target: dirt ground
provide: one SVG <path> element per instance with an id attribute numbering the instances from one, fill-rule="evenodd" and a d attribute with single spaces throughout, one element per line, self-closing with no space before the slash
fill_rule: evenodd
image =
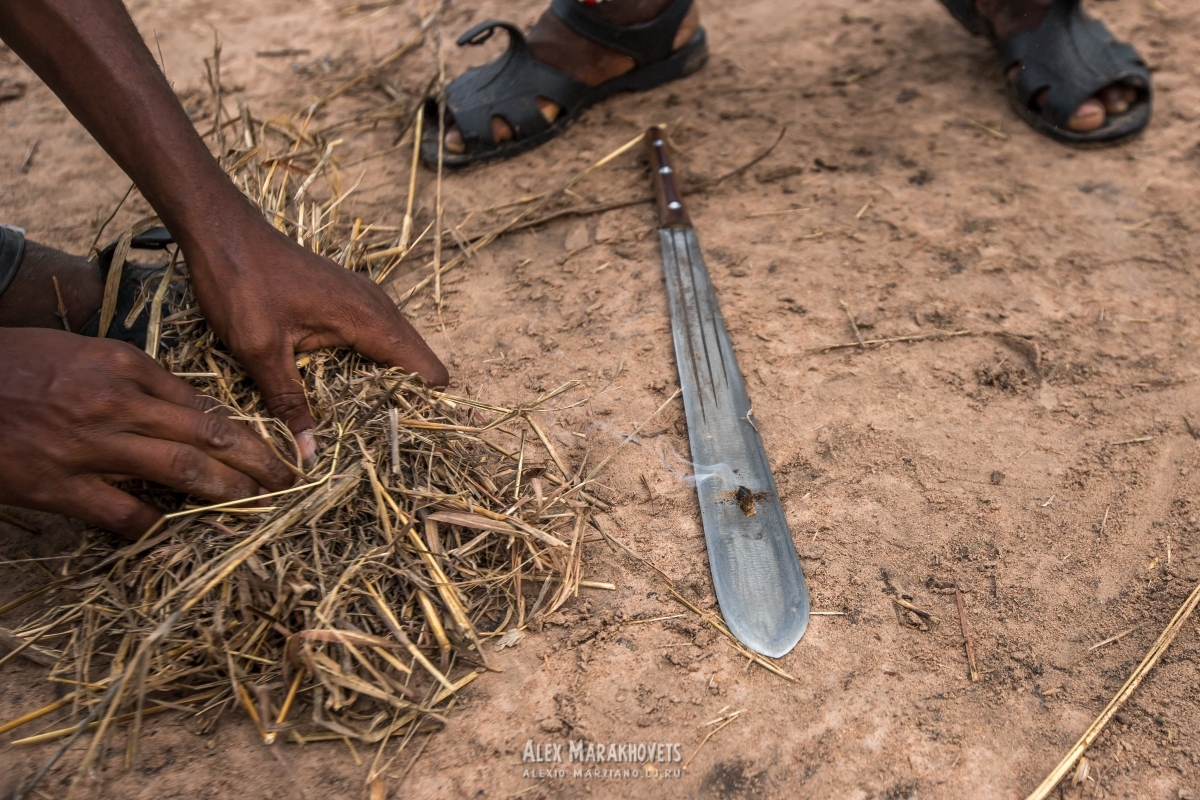
<path id="1" fill-rule="evenodd" d="M 669 122 L 691 180 L 721 176 L 787 134 L 764 162 L 688 200 L 729 323 L 817 611 L 802 642 L 779 663 L 794 684 L 751 665 L 674 601 L 656 574 L 600 543 L 587 545 L 587 578 L 617 584 L 616 592 L 590 590 L 494 660 L 504 669 L 472 684 L 446 730 L 397 759 L 386 784 L 390 797 L 621 797 L 1020 798 L 1038 783 L 1112 696 L 1200 577 L 1200 400 L 1197 190 L 1200 186 L 1199 5 L 1189 0 L 1096 3 L 1093 10 L 1141 49 L 1155 73 L 1156 118 L 1144 138 L 1111 150 L 1074 151 L 1035 135 L 1007 108 L 991 48 L 965 34 L 934 0 L 702 3 L 714 55 L 704 72 L 661 90 L 608 102 L 539 152 L 445 178 L 446 219 L 552 187 L 653 123 Z M 651 206 L 563 220 L 501 239 L 448 278 L 444 310 L 418 294 L 406 310 L 452 367 L 454 389 L 509 403 L 579 378 L 593 401 L 554 416 L 555 437 L 572 464 L 603 457 L 678 385 Z M 414 36 L 418 20 L 409 2 L 348 14 L 316 0 L 135 0 L 131 11 L 185 103 L 205 128 L 203 60 L 219 32 L 228 99 L 266 116 L 292 113 Z M 360 798 L 370 753 L 332 745 L 263 749 L 250 726 L 229 719 L 210 737 L 193 736 L 185 717 L 164 715 L 150 724 L 140 763 L 128 772 L 115 750 L 100 783 L 78 795 L 124 798 Z M 0 106 L 8 146 L 0 158 L 5 220 L 48 244 L 82 252 L 129 182 L 10 51 L 2 53 L 0 79 L 28 84 L 24 96 Z M 1090 753 L 1091 777 L 1061 797 L 1200 798 L 1200 620 L 1192 622 Z M 608 468 L 601 494 L 616 505 L 605 526 L 708 607 L 715 607 L 694 492 L 678 478 L 670 451 L 688 452 L 680 402 L 675 400 Z M 678 777 L 632 778 L 541 777 L 523 758 L 527 743 L 608 742 L 676 742 L 686 760 L 716 726 L 704 723 L 741 708 L 744 712 L 708 740 Z M 407 191 L 409 149 L 353 163 L 394 143 L 396 123 L 345 129 L 337 155 L 349 181 L 364 175 L 350 210 L 367 221 L 398 225 Z M 491 15 L 531 25 L 544 3 L 455 0 L 443 19 L 448 73 L 490 57 L 502 44 L 467 52 L 452 47 L 456 34 Z M 0 523 L 0 560 L 50 556 L 72 548 L 75 529 L 48 516 L 12 511 L 42 534 Z M 53 696 L 34 666 L 9 662 L 0 676 L 0 722 L 45 704 Z M 644 163 L 627 155 L 575 188 L 591 203 L 645 193 Z M 402 96 L 414 100 L 437 72 L 432 44 L 381 73 Z M 814 349 L 853 340 L 848 312 L 868 340 L 958 330 L 971 335 L 857 351 Z M 369 81 L 313 121 L 328 125 L 391 99 Z M 0 604 L 46 581 L 33 562 L 0 564 Z M 982 678 L 970 683 L 951 585 L 961 586 Z M 43 797 L 66 798 L 72 770 L 66 761 L 43 785 Z M 421 172 L 419 230 L 432 218 L 434 177 Z M 936 616 L 932 627 L 895 607 L 897 595 Z M 18 751 L 27 769 L 45 762 L 53 744 Z M 136 197 L 112 230 L 147 211 Z M 400 292 L 424 275 L 415 268 L 395 279 Z M 19 735 L 67 724 L 56 717 Z"/>

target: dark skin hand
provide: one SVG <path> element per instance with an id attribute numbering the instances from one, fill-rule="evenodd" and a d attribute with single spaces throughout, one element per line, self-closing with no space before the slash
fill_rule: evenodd
<path id="1" fill-rule="evenodd" d="M 111 485 L 129 479 L 148 479 L 216 503 L 231 501 L 288 488 L 294 475 L 262 439 L 215 408 L 216 402 L 167 372 L 141 350 L 123 342 L 82 337 L 50 329 L 0 328 L 0 412 L 4 433 L 0 441 L 0 504 L 15 505 L 66 514 L 135 539 L 160 519 L 162 512 Z"/>
<path id="2" fill-rule="evenodd" d="M 271 412 L 284 421 L 295 435 L 300 457 L 310 465 L 315 457 L 314 420 L 307 405 L 294 354 L 319 347 L 349 347 L 375 361 L 422 375 L 430 385 L 443 386 L 449 381 L 445 367 L 382 290 L 372 282 L 302 248 L 271 226 L 234 186 L 208 152 L 119 0 L 23 0 L 0 3 L 0 37 L 42 78 L 139 188 L 183 250 L 201 309 L 214 330 L 257 383 Z M 74 430 L 41 413 L 24 420 L 0 405 L 0 459 L 4 469 L 43 470 L 38 459 L 50 459 L 44 469 L 69 462 L 60 477 L 82 488 L 72 498 L 47 493 L 27 481 L 0 486 L 0 502 L 61 511 L 129 534 L 152 524 L 151 509 L 131 510 L 128 497 L 96 485 L 111 475 L 139 475 L 183 489 L 161 454 L 177 433 L 140 431 L 137 435 L 160 443 L 126 450 L 120 470 L 105 461 L 97 440 L 71 459 L 66 456 Z M 24 362 L 29 343 L 11 338 L 32 333 L 4 330 L 0 346 L 0 363 L 21 363 L 28 374 L 23 402 L 58 402 L 56 397 L 35 393 L 66 385 L 62 362 L 73 348 L 55 339 L 55 349 Z M 216 454 L 216 460 L 242 476 L 208 484 L 204 497 L 254 494 L 257 486 L 278 486 L 260 468 Z M 131 378 L 115 367 L 91 376 L 91 393 L 143 401 L 151 378 Z M 29 441 L 45 440 L 20 452 L 10 451 L 9 430 L 22 429 Z M 109 404 L 93 422 L 102 429 L 118 412 Z M 154 394 L 158 401 L 184 405 L 193 401 Z M 111 347 L 69 338 L 76 348 Z M 157 387 L 176 379 L 162 371 Z M 66 394 L 86 405 L 90 396 Z M 129 388 L 131 380 L 144 389 L 141 395 Z"/>
<path id="3" fill-rule="evenodd" d="M 316 425 L 305 403 L 300 377 L 294 363 L 295 352 L 325 346 L 347 346 L 376 361 L 417 373 L 434 385 L 446 385 L 447 370 L 379 287 L 300 247 L 266 222 L 212 159 L 119 0 L 24 0 L 0 4 L 0 36 L 40 76 L 137 185 L 184 251 L 201 309 L 208 321 L 260 387 L 269 408 L 297 434 L 302 457 L 310 462 L 316 452 L 309 431 Z"/>

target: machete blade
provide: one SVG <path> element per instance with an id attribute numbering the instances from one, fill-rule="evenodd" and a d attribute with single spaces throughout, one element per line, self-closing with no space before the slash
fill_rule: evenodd
<path id="1" fill-rule="evenodd" d="M 810 608 L 807 586 L 789 530 L 765 449 L 752 415 L 752 409 L 737 360 L 695 232 L 682 205 L 660 131 L 652 128 L 647 135 L 660 199 L 660 234 L 676 356 L 687 422 L 693 469 L 714 586 L 724 620 L 735 637 L 749 648 L 769 657 L 782 657 L 794 647 L 807 629 Z"/>

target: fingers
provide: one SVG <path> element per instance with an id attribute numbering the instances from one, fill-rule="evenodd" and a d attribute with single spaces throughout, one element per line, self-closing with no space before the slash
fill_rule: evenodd
<path id="1" fill-rule="evenodd" d="M 309 408 L 302 379 L 297 368 L 291 346 L 281 347 L 275 356 L 258 358 L 252 361 L 243 356 L 243 363 L 257 384 L 271 414 L 284 422 L 295 435 L 300 458 L 306 466 L 311 466 L 315 461 L 316 452 L 315 441 L 309 432 L 317 426 Z"/>
<path id="2" fill-rule="evenodd" d="M 354 347 L 359 353 L 377 362 L 400 368 L 420 376 L 431 386 L 442 387 L 449 383 L 449 375 L 445 366 L 385 293 L 373 284 L 366 288 L 379 296 L 374 298 L 380 317 L 375 323 L 360 326 Z"/>
<path id="3" fill-rule="evenodd" d="M 199 411 L 206 411 L 219 407 L 219 403 L 182 379 L 176 377 L 143 352 L 146 367 L 139 376 L 139 383 L 146 392 L 163 401 Z"/>
<path id="4" fill-rule="evenodd" d="M 151 399 L 139 410 L 140 420 L 134 432 L 151 438 L 189 445 L 210 457 L 251 478 L 255 483 L 274 491 L 286 489 L 294 484 L 294 475 L 270 447 L 246 425 L 230 419 L 220 410 L 204 412 L 180 405 Z"/>
<path id="5" fill-rule="evenodd" d="M 132 432 L 145 436 L 189 445 L 249 476 L 263 486 L 275 492 L 289 487 L 295 482 L 292 473 L 266 442 L 244 425 L 229 419 L 216 401 L 162 368 L 146 355 L 143 364 L 139 361 L 138 383 L 151 397 L 134 399 L 135 428 Z"/>
<path id="6" fill-rule="evenodd" d="M 62 502 L 54 507 L 56 512 L 80 519 L 89 524 L 111 531 L 129 539 L 136 540 L 160 519 L 162 511 L 147 504 L 112 486 L 94 475 L 72 479 L 64 488 Z"/>
<path id="7" fill-rule="evenodd" d="M 105 471 L 138 477 L 217 503 L 240 500 L 263 493 L 256 480 L 224 464 L 191 445 L 130 434 L 124 434 L 112 439 L 111 449 L 103 458 Z"/>

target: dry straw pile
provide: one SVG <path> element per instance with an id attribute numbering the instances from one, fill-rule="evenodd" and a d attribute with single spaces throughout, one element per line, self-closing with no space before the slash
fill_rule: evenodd
<path id="1" fill-rule="evenodd" d="M 412 378 L 341 351 L 310 354 L 299 360 L 319 428 L 320 462 L 291 490 L 275 494 L 268 508 L 182 506 L 180 498 L 158 497 L 179 509 L 140 542 L 120 549 L 111 535 L 91 535 L 52 584 L 1 609 L 6 613 L 54 590 L 54 603 L 11 633 L 20 653 L 50 668 L 49 679 L 69 689 L 64 699 L 0 727 L 4 733 L 72 705 L 77 723 L 17 742 L 63 741 L 59 756 L 82 734 L 95 730 L 82 769 L 126 730 L 127 763 L 135 760 L 142 717 L 172 708 L 188 714 L 196 731 L 211 729 L 224 714 L 244 714 L 254 721 L 265 743 L 335 740 L 374 745 L 372 778 L 384 772 L 415 734 L 436 730 L 460 690 L 488 668 L 488 649 L 514 640 L 532 615 L 557 609 L 580 590 L 583 533 L 600 528 L 591 515 L 605 505 L 585 489 L 595 474 L 567 468 L 535 417 L 562 401 L 573 382 L 518 408 L 505 408 L 431 391 Z M 230 176 L 279 229 L 347 268 L 383 280 L 413 248 L 410 214 L 402 231 L 382 231 L 337 217 L 346 195 L 329 163 L 327 144 L 304 133 L 304 123 L 255 123 L 246 114 L 218 128 Z M 288 431 L 269 417 L 255 387 L 209 330 L 186 287 L 186 265 L 175 260 L 166 280 L 145 290 L 156 319 L 149 347 L 164 365 L 225 405 L 234 416 L 257 428 L 282 453 L 294 452 Z"/>

